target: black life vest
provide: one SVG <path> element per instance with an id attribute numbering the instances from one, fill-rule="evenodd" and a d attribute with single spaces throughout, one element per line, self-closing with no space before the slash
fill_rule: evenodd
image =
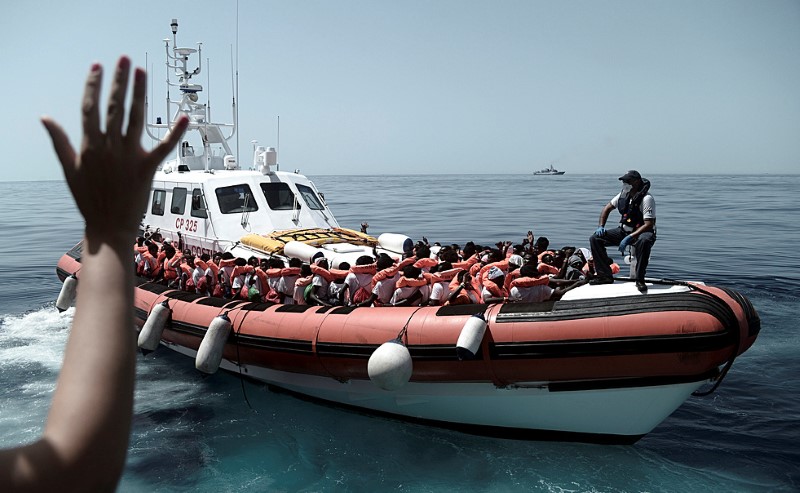
<path id="1" fill-rule="evenodd" d="M 650 183 L 647 179 L 642 179 L 642 188 L 631 196 L 628 192 L 621 193 L 617 204 L 617 208 L 621 215 L 620 223 L 623 227 L 637 229 L 644 224 L 644 220 L 643 213 L 641 209 L 641 204 L 643 199 L 648 193 L 650 187 Z"/>

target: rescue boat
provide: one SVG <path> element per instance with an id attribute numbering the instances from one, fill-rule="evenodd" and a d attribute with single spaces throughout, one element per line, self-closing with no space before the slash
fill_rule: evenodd
<path id="1" fill-rule="evenodd" d="M 555 302 L 480 304 L 434 307 L 326 307 L 231 300 L 188 293 L 139 277 L 135 291 L 135 311 L 140 347 L 149 352 L 163 346 L 194 359 L 198 370 L 212 374 L 220 368 L 295 393 L 354 408 L 473 432 L 518 437 L 632 444 L 659 424 L 693 394 L 713 392 L 738 356 L 753 344 L 761 327 L 758 315 L 745 296 L 728 289 L 689 282 L 650 280 L 646 295 L 620 277 L 615 284 L 577 287 Z M 156 174 L 141 232 L 158 230 L 163 238 L 177 242 L 196 253 L 230 252 L 237 257 L 298 257 L 307 262 L 324 255 L 334 267 L 375 251 L 397 255 L 410 248 L 410 237 L 389 233 L 374 237 L 341 227 L 314 184 L 301 173 L 280 171 L 275 150 L 254 145 L 252 165 L 242 170 L 229 145 L 237 126 L 207 122 L 207 106 L 197 101 L 202 87 L 191 80 L 201 69 L 189 70 L 188 58 L 201 50 L 177 47 L 177 20 L 172 20 L 173 43 L 166 42 L 167 66 L 176 72 L 180 101 L 167 103 L 176 109 L 170 124 L 149 123 L 148 132 L 168 131 L 180 115 L 187 114 L 197 141 L 186 140 Z M 62 310 L 70 305 L 79 286 L 81 242 L 60 258 L 56 272 L 64 284 L 57 306 Z"/>

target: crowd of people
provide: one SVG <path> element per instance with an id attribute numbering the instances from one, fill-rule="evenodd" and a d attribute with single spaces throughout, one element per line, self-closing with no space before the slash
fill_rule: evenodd
<path id="1" fill-rule="evenodd" d="M 353 266 L 344 261 L 334 268 L 323 255 L 307 263 L 293 257 L 286 261 L 282 258 L 235 257 L 229 252 L 196 256 L 183 247 L 182 238 L 177 246 L 168 240 L 161 242 L 160 233 L 156 232 L 148 238 L 139 236 L 133 247 L 137 274 L 177 289 L 220 298 L 264 302 L 334 306 L 412 306 L 507 302 L 537 302 L 559 299 L 565 292 L 586 282 L 595 276 L 593 261 L 588 249 L 571 247 L 551 250 L 547 237 L 535 239 L 531 231 L 518 245 L 508 241 L 486 247 L 469 242 L 462 246 L 431 244 L 424 238 L 401 256 L 394 257 L 373 249 L 373 255 L 358 256 Z M 611 268 L 618 272 L 620 267 L 613 263 Z"/>

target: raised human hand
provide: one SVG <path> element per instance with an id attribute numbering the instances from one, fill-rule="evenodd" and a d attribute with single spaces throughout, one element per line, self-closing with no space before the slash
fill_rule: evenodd
<path id="1" fill-rule="evenodd" d="M 62 127 L 48 116 L 43 117 L 42 121 L 49 134 L 76 203 L 86 222 L 86 237 L 103 242 L 116 240 L 128 242 L 135 234 L 148 197 L 153 175 L 158 165 L 178 143 L 189 123 L 186 117 L 180 118 L 170 133 L 150 152 L 141 147 L 141 137 L 144 126 L 144 105 L 146 86 L 146 72 L 140 68 L 135 69 L 132 98 L 129 113 L 127 130 L 123 135 L 124 107 L 130 69 L 130 59 L 122 55 L 117 64 L 108 102 L 105 133 L 101 128 L 99 102 L 103 70 L 100 64 L 93 64 L 87 78 L 82 103 L 82 117 L 83 135 L 79 154 L 75 151 Z"/>

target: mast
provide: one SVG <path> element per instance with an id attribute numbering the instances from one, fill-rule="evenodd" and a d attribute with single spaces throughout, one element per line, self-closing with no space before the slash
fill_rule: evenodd
<path id="1" fill-rule="evenodd" d="M 236 162 L 226 141 L 230 139 L 235 132 L 235 124 L 215 123 L 210 121 L 211 108 L 208 100 L 204 103 L 199 102 L 199 95 L 204 89 L 202 85 L 194 82 L 193 78 L 202 72 L 202 42 L 198 42 L 196 48 L 179 47 L 177 41 L 178 19 L 171 19 L 172 40 L 164 38 L 166 75 L 166 104 L 170 122 L 162 122 L 161 118 L 157 118 L 155 123 L 148 123 L 146 127 L 149 137 L 160 141 L 155 132 L 162 130 L 170 131 L 181 116 L 186 115 L 189 119 L 188 134 L 193 131 L 199 133 L 202 140 L 203 155 L 195 155 L 188 141 L 184 141 L 177 151 L 177 166 L 186 165 L 191 169 L 204 169 L 210 171 L 214 162 L 214 167 L 236 168 Z M 171 100 L 170 90 L 178 88 L 181 98 L 176 101 Z M 221 147 L 225 157 L 212 154 L 212 145 Z M 197 55 L 196 67 L 190 69 L 190 57 Z M 232 128 L 231 135 L 226 137 L 222 132 L 225 127 Z M 234 118 L 237 113 L 234 100 Z"/>

